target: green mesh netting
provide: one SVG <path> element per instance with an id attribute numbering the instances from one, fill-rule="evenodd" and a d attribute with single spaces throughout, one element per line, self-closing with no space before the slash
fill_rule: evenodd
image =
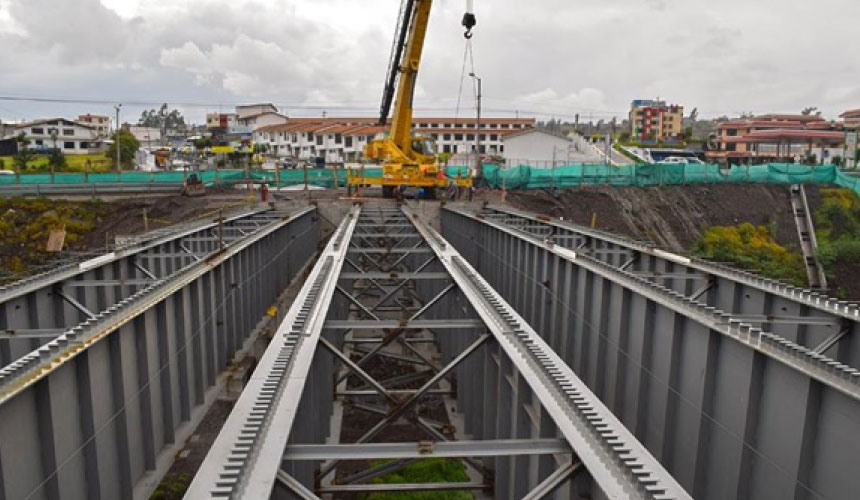
<path id="1" fill-rule="evenodd" d="M 716 183 L 801 183 L 834 184 L 851 189 L 860 194 L 858 178 L 832 165 L 814 166 L 791 164 L 771 164 L 751 166 L 735 166 L 724 170 L 719 165 L 647 164 L 612 166 L 601 164 L 581 164 L 561 166 L 554 168 L 540 168 L 523 165 L 511 168 L 503 168 L 492 164 L 484 166 L 484 175 L 489 186 L 494 188 L 523 189 L 573 188 L 581 186 L 648 186 Z M 183 183 L 185 172 L 173 172 L 73 173 L 56 173 L 53 183 L 64 184 L 105 183 Z M 304 184 L 305 171 L 296 169 L 279 171 L 276 184 L 276 172 L 268 170 L 253 170 L 248 173 L 253 181 L 266 181 L 271 186 L 290 186 Z M 331 189 L 337 179 L 337 186 L 346 186 L 347 170 L 308 169 L 307 184 Z M 218 170 L 196 172 L 207 186 L 243 182 L 247 173 L 243 170 Z M 46 184 L 51 182 L 50 173 L 22 174 L 19 179 L 21 184 Z M 469 175 L 469 168 L 462 166 L 448 166 L 446 174 L 449 179 L 456 178 L 458 171 L 463 178 Z M 364 168 L 365 177 L 381 177 L 381 168 Z M 13 184 L 19 181 L 15 175 L 0 176 L 0 184 Z"/>

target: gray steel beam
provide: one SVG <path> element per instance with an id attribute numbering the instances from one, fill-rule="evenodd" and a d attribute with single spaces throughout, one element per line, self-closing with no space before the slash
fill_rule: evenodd
<path id="1" fill-rule="evenodd" d="M 406 492 L 439 491 L 476 490 L 482 490 L 487 489 L 488 485 L 480 482 L 464 482 L 462 483 L 425 483 L 403 484 L 373 484 L 351 485 L 335 485 L 322 487 L 318 490 L 323 494 L 344 493 L 362 493 L 385 492 Z"/>
<path id="2" fill-rule="evenodd" d="M 305 385 L 311 377 L 311 368 L 321 336 L 324 318 L 334 295 L 336 279 L 345 261 L 347 246 L 342 243 L 349 241 L 357 223 L 360 208 L 355 206 L 337 229 L 260 360 L 252 376 L 186 493 L 186 498 L 268 498 L 272 493 L 280 468 L 281 458 L 288 441 L 299 407 L 301 398 L 306 396 Z"/>
<path id="3" fill-rule="evenodd" d="M 557 245 L 551 245 L 488 218 L 481 219 L 460 211 L 444 210 L 442 224 L 448 238 L 542 335 L 544 339 L 679 481 L 695 498 L 842 498 L 860 487 L 845 458 L 860 450 L 860 418 L 860 394 L 857 390 L 860 372 L 779 335 L 730 320 L 735 316 L 689 299 L 693 289 L 681 291 L 650 282 L 610 264 Z M 718 281 L 712 290 L 734 297 L 736 313 L 775 316 L 824 317 L 820 310 L 796 308 L 776 295 L 764 301 L 755 287 Z M 755 301 L 755 312 L 736 305 Z M 643 253 L 644 261 L 654 265 L 653 255 Z M 845 348 L 845 336 L 837 348 Z"/>
<path id="4" fill-rule="evenodd" d="M 566 454 L 572 452 L 570 445 L 563 439 L 510 439 L 504 440 L 425 442 L 341 444 L 295 444 L 287 446 L 283 460 L 302 460 L 317 461 L 333 459 L 342 460 L 368 460 L 442 458 L 493 457 L 524 455 L 539 455 Z"/>
<path id="5" fill-rule="evenodd" d="M 377 330 L 381 329 L 402 330 L 417 330 L 430 329 L 428 330 L 447 329 L 479 328 L 484 325 L 481 320 L 473 319 L 441 320 L 426 320 L 417 319 L 413 320 L 332 320 L 326 321 L 324 328 L 331 330 Z"/>
<path id="6" fill-rule="evenodd" d="M 369 271 L 358 273 L 341 273 L 340 279 L 355 280 L 363 279 L 386 280 L 444 280 L 450 278 L 446 273 L 430 272 L 416 272 L 412 273 L 408 272 L 376 272 Z"/>
<path id="7" fill-rule="evenodd" d="M 199 342 L 211 347 L 217 328 L 214 315 L 229 302 L 242 305 L 250 315 L 261 317 L 291 277 L 286 262 L 309 257 L 316 249 L 317 224 L 310 208 L 290 220 L 269 225 L 213 258 L 190 267 L 107 308 L 92 319 L 64 333 L 0 371 L 0 494 L 0 498 L 148 498 L 182 446 L 197 426 L 227 379 L 214 377 L 227 365 L 213 365 L 213 376 L 206 378 L 201 368 L 204 351 L 196 349 Z M 204 291 L 203 282 L 219 270 L 249 260 L 253 254 L 263 256 L 266 263 L 258 272 L 244 276 L 220 299 L 214 310 L 192 307 L 191 293 Z M 233 325 L 231 349 L 246 351 L 253 341 L 250 323 L 243 325 Z M 251 294 L 277 269 L 285 273 L 253 303 Z M 115 295 L 82 287 L 75 296 L 108 301 Z M 112 270 L 101 274 L 108 279 L 127 277 Z M 223 352 L 223 359 L 232 359 L 234 352 Z M 292 275 L 299 267 L 293 264 Z"/>
<path id="8" fill-rule="evenodd" d="M 779 316 L 785 313 L 816 316 L 827 316 L 836 321 L 842 319 L 851 321 L 851 335 L 842 338 L 842 346 L 834 352 L 837 360 L 860 370 L 860 342 L 848 342 L 855 332 L 860 332 L 860 307 L 856 304 L 835 299 L 815 291 L 796 287 L 724 265 L 679 255 L 659 249 L 650 243 L 630 240 L 613 234 L 505 207 L 490 207 L 491 212 L 478 215 L 485 220 L 505 224 L 518 229 L 523 223 L 544 225 L 564 234 L 573 235 L 596 242 L 605 248 L 625 248 L 640 258 L 635 267 L 640 271 L 667 272 L 685 271 L 709 276 L 713 282 L 713 286 L 694 294 L 684 279 L 668 280 L 669 288 L 730 314 L 762 314 L 770 316 Z M 773 333 L 812 349 L 833 333 L 815 325 L 783 323 L 774 326 Z M 616 266 L 620 264 L 605 253 L 605 261 Z"/>
<path id="9" fill-rule="evenodd" d="M 692 498 L 681 486 L 572 370 L 510 305 L 448 244 L 432 229 L 422 222 L 416 222 L 416 227 L 426 238 L 442 264 L 449 271 L 471 305 L 484 320 L 499 345 L 556 425 L 560 434 L 565 437 L 604 495 L 611 498 L 623 498 L 658 495 L 677 498 Z M 403 209 L 407 215 L 415 219 L 407 209 Z"/>
<path id="10" fill-rule="evenodd" d="M 582 464 L 570 462 L 561 467 L 552 474 L 525 496 L 522 500 L 542 500 L 555 492 L 564 482 L 569 480 L 576 472 L 582 468 Z"/>

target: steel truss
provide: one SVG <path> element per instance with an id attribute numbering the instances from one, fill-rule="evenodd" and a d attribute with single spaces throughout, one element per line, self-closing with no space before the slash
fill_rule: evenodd
<path id="1" fill-rule="evenodd" d="M 695 498 L 849 498 L 860 486 L 851 461 L 860 444 L 860 371 L 821 353 L 850 353 L 853 320 L 844 317 L 853 310 L 827 301 L 810 308 L 806 296 L 787 299 L 796 293 L 784 286 L 628 242 L 616 238 L 597 241 L 599 235 L 587 229 L 581 233 L 592 240 L 574 247 L 549 241 L 545 232 L 581 231 L 543 217 L 446 209 L 441 216 L 446 237 L 543 337 L 552 350 L 564 360 Z M 704 302 L 689 298 L 692 287 L 681 290 L 657 283 L 656 273 L 686 272 L 711 274 L 709 286 L 695 289 Z M 815 329 L 831 327 L 836 320 L 842 327 L 826 338 L 816 333 L 817 351 L 775 333 L 790 328 L 792 332 L 806 331 L 808 341 Z M 639 253 L 626 259 L 612 260 L 598 254 L 603 245 L 617 245 Z M 723 300 L 726 290 L 731 291 L 733 312 L 718 310 L 703 300 Z M 738 289 L 752 303 L 763 295 L 770 297 L 753 312 L 737 297 Z M 750 323 L 770 325 L 770 332 Z M 838 342 L 841 348 L 827 351 Z"/>
<path id="2" fill-rule="evenodd" d="M 733 317 L 836 360 L 853 368 L 860 369 L 860 341 L 853 340 L 860 332 L 860 307 L 856 304 L 831 298 L 819 291 L 799 288 L 730 267 L 661 250 L 650 243 L 630 240 L 602 231 L 580 226 L 561 220 L 504 207 L 487 206 L 474 214 L 480 219 L 498 223 L 562 247 L 568 248 L 634 274 L 653 284 L 670 289 L 704 305 L 720 310 Z"/>
<path id="3" fill-rule="evenodd" d="M 433 230 L 405 208 L 383 205 L 354 208 L 337 230 L 267 350 L 191 486 L 186 498 L 308 498 L 347 492 L 494 489 L 497 498 L 571 498 L 573 487 L 611 498 L 691 498 L 499 295 Z M 464 483 L 381 485 L 366 482 L 426 457 L 461 457 L 471 480 Z M 468 421 L 483 420 L 486 425 L 461 429 L 423 414 L 422 405 L 431 396 L 454 395 Z M 379 419 L 351 443 L 340 443 L 340 426 L 345 406 Z M 393 425 L 409 425 L 428 439 L 407 443 L 371 443 Z M 374 359 L 386 358 L 414 371 L 380 377 L 372 375 Z M 379 459 L 395 461 L 357 471 L 341 472 L 343 463 Z M 439 345 L 438 355 L 426 347 L 433 339 Z"/>
<path id="4" fill-rule="evenodd" d="M 0 499 L 49 498 L 148 498 L 167 469 L 227 382 L 223 370 L 250 350 L 272 319 L 265 314 L 317 249 L 319 219 L 310 207 L 291 214 L 273 211 L 247 213 L 223 222 L 210 222 L 173 234 L 164 234 L 121 250 L 10 286 L 0 292 L 2 319 L 15 338 L 0 339 L 0 348 L 18 341 L 21 331 L 41 334 L 28 339 L 33 350 L 0 370 Z M 217 238 L 229 224 L 242 225 L 245 237 Z M 202 259 L 165 257 L 184 245 Z M 162 256 L 146 264 L 143 257 Z"/>

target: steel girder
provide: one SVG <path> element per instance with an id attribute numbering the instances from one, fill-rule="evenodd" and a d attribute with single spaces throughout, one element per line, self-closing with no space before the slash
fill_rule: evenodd
<path id="1" fill-rule="evenodd" d="M 227 232 L 249 222 L 264 224 L 280 219 L 287 214 L 268 210 L 242 211 L 224 219 L 222 223 L 211 219 L 168 230 L 158 230 L 136 238 L 106 254 L 60 266 L 46 272 L 0 287 L 0 331 L 6 332 L 0 339 L 0 369 L 49 341 L 50 337 L 29 335 L 30 331 L 64 331 L 77 325 L 90 318 L 88 312 L 99 313 L 153 284 L 157 280 L 165 279 L 220 248 L 217 231 Z M 226 244 L 234 240 L 237 236 L 228 236 L 221 239 Z"/>
<path id="2" fill-rule="evenodd" d="M 531 325 L 695 498 L 847 498 L 860 489 L 860 477 L 854 471 L 860 448 L 860 371 L 771 333 L 734 320 L 732 315 L 689 299 L 684 293 L 662 286 L 601 259 L 547 242 L 543 236 L 527 234 L 501 220 L 447 209 L 441 215 L 445 235 Z M 756 293 L 751 284 L 748 293 Z"/>
<path id="3" fill-rule="evenodd" d="M 371 208 L 354 210 L 339 228 L 271 344 L 191 486 L 187 498 L 214 497 L 247 498 L 314 498 L 323 492 L 372 491 L 377 485 L 355 484 L 355 480 L 383 473 L 375 469 L 351 476 L 347 484 L 331 481 L 341 450 L 355 450 L 356 456 L 386 455 L 380 448 L 404 445 L 362 444 L 397 419 L 406 418 L 434 437 L 434 441 L 414 444 L 426 454 L 435 449 L 471 445 L 453 442 L 432 422 L 409 412 L 424 394 L 453 392 L 436 383 L 454 373 L 459 406 L 471 423 L 469 431 L 484 442 L 485 450 L 472 450 L 485 460 L 467 459 L 474 471 L 495 470 L 484 482 L 460 484 L 467 489 L 491 480 L 497 497 L 512 499 L 543 492 L 555 499 L 570 498 L 574 489 L 609 498 L 690 498 L 687 494 L 556 356 L 528 325 L 506 304 L 436 232 L 414 218 L 408 210 Z M 443 356 L 420 389 L 396 390 L 374 379 L 345 353 L 330 356 L 328 352 L 354 345 L 361 339 L 325 326 L 351 327 L 352 315 L 378 317 L 370 300 L 349 295 L 357 283 L 367 281 L 354 272 L 339 280 L 347 255 L 357 246 L 369 248 L 397 248 L 396 234 L 382 234 L 388 224 L 403 226 L 409 221 L 422 242 L 413 248 L 431 248 L 434 258 L 427 262 L 419 252 L 404 259 L 403 265 L 447 273 L 456 285 L 456 293 L 442 280 L 411 280 L 399 298 L 419 297 L 425 305 L 411 321 L 482 319 L 481 328 L 465 322 L 436 335 Z M 360 391 L 377 398 L 366 410 L 381 414 L 380 421 L 353 444 L 339 445 L 339 429 L 325 420 L 336 408 L 331 402 L 336 395 L 347 393 L 354 397 Z M 369 391 L 347 390 L 345 383 L 332 385 L 335 361 L 369 384 Z M 380 344 L 407 339 L 398 323 L 378 339 Z M 516 452 L 490 449 L 497 440 L 530 444 Z M 457 485 L 398 485 L 403 490 L 457 489 Z M 538 443 L 560 440 L 564 446 L 544 455 Z M 573 476 L 573 452 L 590 474 Z M 317 455 L 303 455 L 307 461 L 289 453 L 317 449 Z M 385 292 L 374 299 L 399 301 L 397 296 Z M 394 469 L 417 457 L 413 451 Z M 474 426 L 474 421 L 484 421 L 484 426 Z M 415 365 L 427 367 L 427 359 Z M 397 451 L 387 448 L 396 459 Z"/>
<path id="4" fill-rule="evenodd" d="M 728 266 L 679 255 L 659 249 L 650 243 L 630 240 L 610 233 L 580 226 L 553 218 L 537 215 L 507 207 L 488 207 L 476 213 L 478 217 L 497 222 L 592 257 L 622 269 L 639 274 L 651 282 L 666 287 L 702 303 L 734 316 L 758 315 L 762 318 L 754 324 L 765 330 L 810 349 L 816 349 L 835 334 L 848 333 L 839 336 L 839 340 L 828 344 L 822 353 L 849 366 L 860 369 L 860 340 L 854 340 L 860 333 L 860 307 L 856 304 L 835 299 L 817 291 L 795 287 Z M 791 321 L 799 317 L 809 318 L 805 321 Z"/>
<path id="5" fill-rule="evenodd" d="M 281 214 L 260 220 L 260 229 L 176 273 L 176 263 L 154 268 L 160 279 L 121 300 L 119 292 L 98 293 L 79 301 L 97 312 L 96 316 L 70 329 L 4 369 L 0 389 L 0 499 L 147 498 L 227 380 L 221 374 L 237 353 L 251 346 L 259 320 L 316 250 L 320 220 L 313 209 L 304 209 L 288 219 Z M 71 279 L 121 278 L 131 267 L 128 261 L 137 253 L 171 248 L 176 242 L 158 240 L 126 252 L 121 251 L 83 269 L 65 269 L 7 290 L 7 312 L 14 300 L 29 301 L 31 314 L 40 307 L 39 300 L 55 284 Z M 111 300 L 119 301 L 103 310 L 99 305 Z"/>

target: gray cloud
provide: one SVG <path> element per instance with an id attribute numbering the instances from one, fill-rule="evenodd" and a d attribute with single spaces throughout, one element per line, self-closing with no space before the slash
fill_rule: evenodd
<path id="1" fill-rule="evenodd" d="M 580 113 L 600 118 L 624 113 L 631 98 L 659 96 L 712 115 L 752 111 L 793 111 L 815 104 L 831 115 L 860 105 L 860 59 L 851 56 L 860 4 L 841 0 L 725 0 L 717 4 L 704 0 L 614 0 L 601 2 L 478 0 L 479 25 L 474 41 L 476 70 L 483 79 L 488 109 L 534 111 L 562 116 Z M 270 1 L 156 0 L 141 1 L 137 17 L 121 16 L 97 0 L 0 0 L 0 63 L 4 69 L 1 94 L 206 102 L 217 108 L 219 103 L 266 100 L 298 108 L 311 104 L 358 106 L 370 114 L 379 99 L 399 0 L 274 0 Z M 448 0 L 435 3 L 416 105 L 426 108 L 451 108 L 456 105 L 464 43 L 459 23 L 464 1 Z M 14 112 L 41 113 L 45 106 L 0 102 L 0 116 L 15 118 Z M 199 118 L 207 109 L 193 108 L 188 111 Z M 468 85 L 463 107 L 472 105 Z M 100 111 L 80 105 L 81 111 Z"/>

